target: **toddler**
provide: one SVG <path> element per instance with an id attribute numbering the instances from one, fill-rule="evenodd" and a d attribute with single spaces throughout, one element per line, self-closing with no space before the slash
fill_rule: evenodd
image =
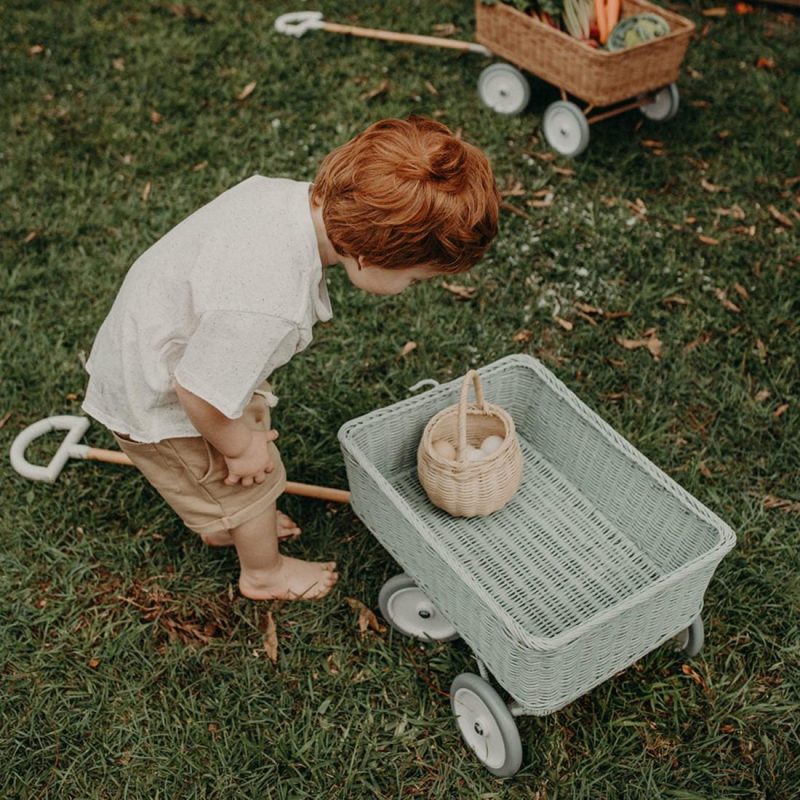
<path id="1" fill-rule="evenodd" d="M 249 599 L 321 599 L 338 580 L 335 562 L 306 562 L 280 553 L 277 540 L 300 534 L 294 522 L 276 510 L 276 500 L 285 488 L 286 477 L 270 421 L 270 374 L 310 344 L 314 322 L 332 318 L 324 269 L 341 263 L 354 287 L 373 294 L 396 295 L 418 281 L 467 270 L 479 260 L 496 234 L 499 197 L 486 156 L 435 121 L 414 116 L 377 122 L 323 159 L 314 184 L 254 176 L 226 191 L 172 229 L 134 262 L 95 340 L 86 366 L 89 378 L 83 409 L 111 430 L 123 450 L 189 528 L 210 545 L 234 545 L 240 564 L 239 591 Z"/>

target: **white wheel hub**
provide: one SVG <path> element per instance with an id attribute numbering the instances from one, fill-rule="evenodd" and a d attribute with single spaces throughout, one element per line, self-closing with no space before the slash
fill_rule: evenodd
<path id="1" fill-rule="evenodd" d="M 588 145 L 590 136 L 588 123 L 583 113 L 574 103 L 567 101 L 558 101 L 553 103 L 546 109 L 542 124 L 544 135 L 551 147 L 561 154 L 570 157 L 576 156 L 583 152 Z"/>
<path id="2" fill-rule="evenodd" d="M 672 119 L 677 113 L 679 105 L 679 93 L 676 84 L 671 84 L 659 90 L 653 97 L 652 101 L 641 106 L 640 111 L 644 116 L 653 121 L 666 121 Z"/>
<path id="3" fill-rule="evenodd" d="M 530 87 L 526 78 L 519 70 L 508 64 L 499 63 L 489 66 L 481 73 L 478 83 L 478 90 L 480 98 L 485 105 L 497 113 L 508 115 L 519 114 L 528 104 L 530 97 Z"/>
<path id="4" fill-rule="evenodd" d="M 388 614 L 388 618 L 396 628 L 407 635 L 422 639 L 441 640 L 452 638 L 456 635 L 456 630 L 442 615 L 419 588 L 413 586 L 395 591 L 388 599 L 386 610 Z"/>
<path id="5" fill-rule="evenodd" d="M 469 688 L 460 688 L 455 692 L 452 702 L 460 731 L 464 739 L 477 756 L 487 767 L 497 769 L 504 765 L 507 757 L 505 745 L 499 725 L 481 698 Z"/>

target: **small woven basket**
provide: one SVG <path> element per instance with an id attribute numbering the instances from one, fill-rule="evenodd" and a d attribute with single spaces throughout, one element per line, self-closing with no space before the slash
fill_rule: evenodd
<path id="1" fill-rule="evenodd" d="M 519 487 L 522 476 L 522 455 L 512 418 L 503 408 L 485 401 L 479 375 L 474 369 L 465 375 L 459 403 L 444 409 L 435 415 L 426 426 L 418 447 L 417 460 L 419 479 L 428 497 L 433 504 L 454 516 L 464 517 L 485 516 L 503 507 L 513 496 Z M 478 461 L 468 461 L 466 457 L 468 446 L 479 447 L 484 438 L 492 435 L 503 437 L 503 443 L 494 453 Z M 455 446 L 456 461 L 448 460 L 434 450 L 433 443 L 443 439 Z M 476 403 L 468 405 L 469 386 L 473 384 Z"/>

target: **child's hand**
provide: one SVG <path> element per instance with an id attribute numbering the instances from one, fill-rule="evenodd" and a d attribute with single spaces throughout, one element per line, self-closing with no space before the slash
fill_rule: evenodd
<path id="1" fill-rule="evenodd" d="M 248 487 L 254 484 L 260 484 L 264 482 L 267 476 L 274 468 L 267 445 L 278 438 L 278 433 L 275 429 L 267 431 L 252 431 L 250 442 L 243 452 L 234 457 L 225 456 L 225 460 L 228 470 L 228 475 L 223 482 L 228 485 L 233 485 L 241 481 L 242 486 Z"/>

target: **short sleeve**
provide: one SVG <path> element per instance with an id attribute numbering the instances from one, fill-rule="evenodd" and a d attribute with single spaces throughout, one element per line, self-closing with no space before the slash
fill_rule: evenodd
<path id="1" fill-rule="evenodd" d="M 296 325 L 280 318 L 265 314 L 223 310 L 206 312 L 201 316 L 199 325 L 192 334 L 174 372 L 175 379 L 181 386 L 205 400 L 231 419 L 240 417 L 253 392 L 275 369 L 289 361 L 296 351 L 300 342 L 300 331 Z"/>

